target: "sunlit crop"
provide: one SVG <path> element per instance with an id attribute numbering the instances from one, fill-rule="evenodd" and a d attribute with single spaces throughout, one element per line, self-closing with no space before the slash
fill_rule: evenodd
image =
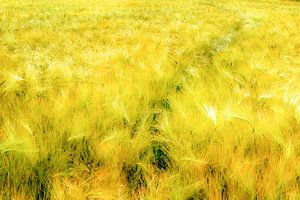
<path id="1" fill-rule="evenodd" d="M 110 200 L 142 199 L 147 200 L 202 200 L 251 199 L 264 200 L 287 199 L 300 200 L 300 2 L 291 0 L 87 0 L 0 0 L 0 199 L 28 200 L 32 199 L 77 200 L 89 199 Z"/>

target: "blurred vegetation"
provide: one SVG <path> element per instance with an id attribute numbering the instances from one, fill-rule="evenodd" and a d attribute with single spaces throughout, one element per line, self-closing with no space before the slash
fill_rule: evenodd
<path id="1" fill-rule="evenodd" d="M 279 0 L 112 0 L 56 0 L 48 1 L 32 0 L 16 1 L 0 0 L 0 199 L 79 199 L 139 199 L 152 200 L 257 199 L 300 199 L 300 5 L 297 1 Z"/>

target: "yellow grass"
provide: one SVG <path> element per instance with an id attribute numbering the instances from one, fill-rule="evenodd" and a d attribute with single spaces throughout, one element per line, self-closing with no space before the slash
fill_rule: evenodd
<path id="1" fill-rule="evenodd" d="M 0 199 L 68 199 L 72 200 L 93 199 L 105 200 L 114 199 L 174 200 L 233 199 L 300 199 L 300 1 L 283 0 L 81 0 L 0 0 Z"/>

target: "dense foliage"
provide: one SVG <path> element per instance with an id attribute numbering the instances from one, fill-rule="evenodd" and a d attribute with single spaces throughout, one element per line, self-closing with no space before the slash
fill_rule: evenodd
<path id="1" fill-rule="evenodd" d="M 72 200 L 95 199 L 195 200 L 212 199 L 300 199 L 300 5 L 298 1 L 277 0 L 65 0 L 0 0 L 0 199 L 68 199 Z"/>

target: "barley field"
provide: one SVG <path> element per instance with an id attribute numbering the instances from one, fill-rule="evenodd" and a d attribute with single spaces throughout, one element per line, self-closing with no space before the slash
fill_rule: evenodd
<path id="1" fill-rule="evenodd" d="M 158 200 L 300 200 L 300 2 L 291 0 L 62 0 L 0 0 L 0 199 L 31 200 L 47 199 L 60 200 L 127 200 L 131 199 Z"/>

